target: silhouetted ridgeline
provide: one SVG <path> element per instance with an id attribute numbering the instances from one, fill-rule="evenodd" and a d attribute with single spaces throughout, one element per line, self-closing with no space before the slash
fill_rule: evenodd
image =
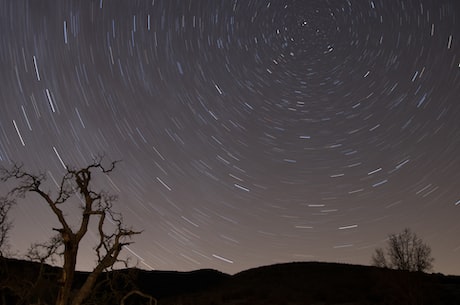
<path id="1" fill-rule="evenodd" d="M 121 299 L 127 292 L 136 289 L 157 298 L 159 305 L 217 305 L 221 304 L 236 305 L 267 305 L 274 304 L 278 305 L 337 304 L 347 305 L 360 304 L 410 304 L 449 305 L 460 304 L 460 277 L 435 274 L 412 273 L 354 265 L 309 262 L 280 264 L 251 269 L 232 276 L 213 270 L 201 270 L 190 272 L 148 271 L 136 269 L 127 269 L 105 274 L 101 276 L 88 304 L 119 304 Z M 24 261 L 8 259 L 1 259 L 0 270 L 0 304 L 14 305 L 21 301 L 25 304 L 41 302 L 52 305 L 57 291 L 57 275 L 60 269 L 46 265 L 41 269 L 39 264 Z M 149 304 L 144 300 L 134 297 L 125 304 Z M 76 281 L 76 286 L 81 284 L 88 273 L 79 272 Z"/>
<path id="2" fill-rule="evenodd" d="M 449 305 L 460 304 L 460 277 L 437 274 L 412 273 L 366 266 L 327 263 L 307 262 L 280 264 L 256 268 L 241 272 L 233 276 L 219 286 L 202 293 L 160 301 L 159 305 L 217 305 L 221 304 L 244 305 L 305 305 L 309 304 L 320 305 L 332 304 L 337 305 L 371 304 L 406 305 L 410 304 Z"/>
<path id="3" fill-rule="evenodd" d="M 137 269 L 125 269 L 112 272 L 104 273 L 99 279 L 88 304 L 119 304 L 120 300 L 130 291 L 137 290 L 159 299 L 204 291 L 226 280 L 231 276 L 215 270 L 206 269 L 188 272 L 160 271 L 148 271 Z M 22 260 L 0 258 L 0 304 L 10 305 L 21 304 L 29 304 L 41 302 L 52 305 L 58 290 L 58 282 L 60 268 Z M 85 272 L 77 272 L 75 280 L 75 287 L 81 286 L 89 273 Z M 126 302 L 127 305 L 133 302 Z"/>

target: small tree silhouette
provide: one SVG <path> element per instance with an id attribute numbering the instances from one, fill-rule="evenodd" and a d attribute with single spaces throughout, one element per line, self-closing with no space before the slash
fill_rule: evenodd
<path id="1" fill-rule="evenodd" d="M 372 258 L 372 263 L 374 266 L 401 270 L 414 271 L 422 271 L 422 272 L 431 270 L 434 259 L 431 255 L 431 248 L 420 238 L 408 228 L 407 228 L 398 234 L 390 234 L 387 243 L 386 256 L 383 248 L 377 248 Z"/>
<path id="2" fill-rule="evenodd" d="M 59 222 L 61 227 L 52 229 L 58 232 L 57 237 L 53 237 L 48 243 L 35 245 L 29 252 L 30 258 L 36 260 L 45 259 L 55 254 L 60 254 L 63 258 L 63 265 L 59 283 L 59 290 L 56 301 L 56 305 L 81 305 L 90 294 L 99 276 L 104 271 L 121 261 L 118 257 L 124 246 L 129 245 L 129 239 L 134 235 L 142 233 L 125 227 L 121 214 L 114 212 L 112 207 L 116 197 L 103 191 L 96 191 L 93 187 L 93 175 L 95 171 L 107 174 L 113 171 L 117 162 L 113 162 L 107 167 L 102 165 L 102 157 L 98 157 L 89 165 L 80 169 L 76 169 L 66 166 L 65 172 L 60 181 L 58 191 L 54 194 L 44 190 L 42 184 L 45 179 L 45 174 L 36 175 L 24 170 L 22 166 L 16 164 L 10 169 L 1 168 L 0 173 L 0 180 L 4 182 L 11 180 L 17 181 L 18 185 L 11 190 L 9 194 L 22 197 L 29 193 L 35 193 L 45 201 Z M 90 219 L 96 219 L 97 224 L 98 242 L 95 248 L 97 259 L 96 265 L 83 284 L 73 295 L 72 291 L 79 247 L 81 241 L 89 229 Z M 81 212 L 78 224 L 73 228 L 68 221 L 63 209 L 64 203 L 70 204 L 69 199 L 74 196 L 78 196 L 82 202 Z M 115 227 L 114 232 L 106 233 L 106 220 L 110 221 Z"/>
<path id="3" fill-rule="evenodd" d="M 14 201 L 11 200 L 5 197 L 6 198 L 0 198 L 0 257 L 4 257 L 9 248 L 9 234 L 12 227 L 12 223 L 8 217 L 9 212 L 14 204 Z"/>

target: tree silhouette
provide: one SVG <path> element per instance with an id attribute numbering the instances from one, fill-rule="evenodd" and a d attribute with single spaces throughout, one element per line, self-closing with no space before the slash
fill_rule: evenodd
<path id="1" fill-rule="evenodd" d="M 0 199 L 0 257 L 4 257 L 6 252 L 9 247 L 9 233 L 12 227 L 12 223 L 8 217 L 9 212 L 14 204 L 14 202 L 6 197 Z"/>
<path id="2" fill-rule="evenodd" d="M 414 271 L 422 271 L 422 272 L 431 270 L 434 259 L 431 255 L 431 248 L 420 238 L 408 228 L 407 228 L 398 234 L 390 234 L 387 243 L 386 256 L 383 248 L 377 248 L 372 258 L 372 262 L 374 266 L 401 270 Z"/>
<path id="3" fill-rule="evenodd" d="M 37 245 L 29 251 L 29 255 L 40 258 L 40 247 L 46 250 L 44 256 L 51 255 L 57 253 L 63 256 L 63 264 L 59 284 L 59 289 L 55 305 L 80 305 L 90 294 L 100 274 L 118 262 L 123 261 L 118 258 L 124 246 L 129 245 L 129 241 L 134 235 L 142 233 L 125 226 L 121 214 L 113 212 L 113 203 L 117 198 L 103 191 L 93 189 L 93 175 L 96 171 L 108 174 L 113 171 L 117 162 L 113 162 L 107 167 L 102 164 L 102 157 L 98 157 L 88 166 L 77 169 L 66 166 L 65 172 L 60 181 L 56 195 L 44 190 L 42 184 L 45 179 L 45 174 L 36 175 L 24 170 L 22 165 L 13 165 L 11 169 L 1 168 L 0 173 L 0 179 L 4 182 L 12 180 L 18 182 L 17 186 L 12 189 L 9 194 L 23 198 L 27 193 L 35 193 L 45 201 L 59 222 L 61 227 L 52 229 L 58 232 L 57 238 L 53 237 L 47 244 Z M 72 292 L 77 258 L 80 242 L 89 230 L 90 219 L 96 219 L 98 238 L 98 242 L 95 248 L 97 259 L 96 265 L 83 284 L 75 293 Z M 79 201 L 68 201 L 75 196 L 82 200 L 81 212 L 77 226 L 71 226 L 63 211 L 64 203 L 71 204 Z M 114 224 L 115 228 L 110 234 L 106 232 L 106 220 Z"/>

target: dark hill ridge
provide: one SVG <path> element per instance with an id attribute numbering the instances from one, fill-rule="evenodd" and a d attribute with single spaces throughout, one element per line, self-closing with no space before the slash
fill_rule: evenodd
<path id="1" fill-rule="evenodd" d="M 413 273 L 356 265 L 310 262 L 299 262 L 271 265 L 247 270 L 231 276 L 217 271 L 208 269 L 189 272 L 149 271 L 134 269 L 126 269 L 104 274 L 99 280 L 98 286 L 94 293 L 92 304 L 119 304 L 119 300 L 130 290 L 137 289 L 158 299 L 158 305 L 218 305 L 222 304 L 235 305 L 284 304 L 288 305 L 307 304 L 321 305 L 332 304 L 336 305 L 371 304 L 387 304 L 396 305 L 401 304 L 460 305 L 460 277 L 435 274 Z M 56 282 L 59 268 L 44 265 L 42 270 L 44 275 L 36 287 L 24 290 L 30 283 L 34 283 L 40 268 L 39 264 L 18 260 L 0 259 L 0 304 L 15 305 L 19 299 L 18 292 L 28 292 L 20 297 L 27 297 L 25 304 L 35 302 L 39 298 L 49 304 L 53 304 L 52 296 L 58 291 Z M 79 272 L 76 281 L 79 286 L 88 273 Z M 105 280 L 109 276 L 112 280 L 112 290 Z M 139 299 L 129 304 L 148 304 Z"/>
<path id="2" fill-rule="evenodd" d="M 380 304 L 403 305 L 414 304 L 449 305 L 460 304 L 460 277 L 436 274 L 413 273 L 366 266 L 329 263 L 307 262 L 298 262 L 272 265 L 250 269 L 234 275 L 219 286 L 202 293 L 179 298 L 182 303 L 177 302 L 178 298 L 165 300 L 158 304 L 163 305 L 183 304 L 194 305 L 216 305 L 220 304 L 243 305 L 275 304 L 282 305 L 313 304 L 317 305 L 336 304 L 348 305 L 359 304 Z"/>
<path id="3" fill-rule="evenodd" d="M 132 269 L 128 271 L 134 273 L 136 285 L 139 290 L 152 296 L 158 299 L 174 296 L 188 294 L 207 290 L 227 280 L 231 276 L 215 270 L 209 269 L 204 269 L 188 272 L 166 271 L 148 271 L 136 269 Z"/>
<path id="4" fill-rule="evenodd" d="M 231 276 L 212 269 L 205 269 L 187 272 L 165 271 L 150 271 L 131 268 L 105 273 L 99 278 L 94 293 L 95 304 L 118 304 L 114 300 L 119 300 L 130 291 L 135 289 L 159 299 L 204 291 L 227 280 Z M 24 304 L 34 303 L 39 299 L 48 304 L 54 304 L 53 296 L 57 295 L 58 286 L 57 285 L 60 268 L 28 261 L 13 259 L 0 258 L 0 304 L 14 305 L 20 302 Z M 88 275 L 88 272 L 76 272 L 74 287 L 80 287 Z M 108 284 L 108 277 L 112 280 L 112 290 Z M 100 303 L 100 299 L 105 301 Z"/>

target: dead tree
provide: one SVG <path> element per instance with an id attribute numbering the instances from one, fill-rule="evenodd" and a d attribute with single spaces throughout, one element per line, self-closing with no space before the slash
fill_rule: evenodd
<path id="1" fill-rule="evenodd" d="M 19 184 L 10 191 L 9 195 L 15 195 L 23 198 L 27 193 L 36 193 L 44 200 L 59 222 L 61 228 L 52 228 L 58 232 L 59 241 L 63 246 L 62 252 L 63 262 L 62 271 L 59 282 L 59 289 L 55 305 L 80 305 L 90 294 L 100 274 L 121 260 L 118 257 L 124 246 L 129 245 L 129 241 L 134 235 L 142 233 L 125 226 L 121 214 L 113 212 L 113 203 L 117 198 L 103 191 L 96 191 L 93 187 L 93 174 L 97 171 L 108 174 L 113 171 L 117 162 L 113 162 L 107 167 L 102 164 L 102 158 L 97 158 L 88 166 L 77 169 L 67 166 L 59 184 L 58 192 L 53 194 L 51 192 L 44 190 L 43 183 L 45 179 L 45 174 L 36 175 L 24 170 L 22 165 L 15 164 L 11 169 L 1 169 L 0 178 L 4 182 L 14 180 Z M 97 263 L 93 270 L 86 279 L 82 286 L 73 294 L 72 287 L 74 280 L 77 258 L 80 242 L 88 231 L 91 219 L 97 219 L 97 230 L 99 239 L 95 250 L 97 257 Z M 81 214 L 75 229 L 70 225 L 63 210 L 65 203 L 72 204 L 71 198 L 78 195 L 82 201 Z M 116 226 L 113 232 L 107 234 L 105 226 L 107 219 Z"/>
<path id="2" fill-rule="evenodd" d="M 4 257 L 6 252 L 8 251 L 9 245 L 9 234 L 12 227 L 12 223 L 8 217 L 9 212 L 14 204 L 14 201 L 6 197 L 0 199 L 0 257 Z"/>

